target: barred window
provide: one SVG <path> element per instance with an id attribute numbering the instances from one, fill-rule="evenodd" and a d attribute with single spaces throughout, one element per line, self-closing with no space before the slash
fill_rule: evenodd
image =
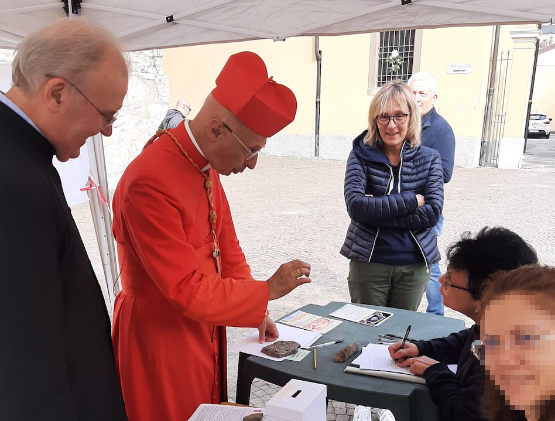
<path id="1" fill-rule="evenodd" d="M 381 87 L 386 83 L 390 81 L 399 79 L 406 82 L 412 74 L 414 57 L 415 43 L 415 30 L 403 30 L 399 31 L 386 31 L 380 33 L 380 44 L 378 54 L 378 65 L 377 86 Z M 403 61 L 400 63 L 398 59 L 393 62 L 386 61 L 395 57 L 396 52 L 398 53 L 398 57 L 402 57 Z M 398 69 L 394 68 L 398 65 Z"/>

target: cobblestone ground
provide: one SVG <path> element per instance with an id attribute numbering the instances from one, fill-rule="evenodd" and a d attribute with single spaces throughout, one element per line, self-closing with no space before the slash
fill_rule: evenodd
<path id="1" fill-rule="evenodd" d="M 312 284 L 300 287 L 284 298 L 270 303 L 270 310 L 274 320 L 307 303 L 324 305 L 331 301 L 349 301 L 347 286 L 348 261 L 338 254 L 349 222 L 343 199 L 344 162 L 285 158 L 261 156 L 256 171 L 247 171 L 242 175 L 223 178 L 239 239 L 256 279 L 264 280 L 271 276 L 281 263 L 294 259 L 303 259 L 312 265 Z M 500 225 L 516 231 L 535 247 L 543 263 L 555 265 L 555 140 L 530 140 L 523 165 L 523 170 L 515 171 L 486 168 L 466 169 L 456 168 L 451 182 L 446 186 L 445 219 L 444 232 L 438 241 L 442 252 L 465 231 L 475 232 L 485 226 Z M 99 278 L 103 279 L 95 238 L 88 205 L 74 207 L 74 214 Z M 253 385 L 250 404 L 263 407 L 279 387 L 257 379 Z M 353 405 L 331 401 L 328 410 L 328 420 L 347 421 L 352 419 Z M 237 355 L 229 352 L 228 359 L 229 397 L 234 400 L 237 375 Z M 230 328 L 228 332 L 228 341 L 232 345 L 255 330 Z M 459 314 L 448 309 L 446 316 L 464 318 Z M 425 296 L 419 310 L 426 309 Z"/>

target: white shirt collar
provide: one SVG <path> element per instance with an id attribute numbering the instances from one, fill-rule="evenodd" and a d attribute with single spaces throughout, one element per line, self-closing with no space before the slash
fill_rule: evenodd
<path id="1" fill-rule="evenodd" d="M 44 136 L 43 134 L 32 120 L 14 103 L 7 97 L 4 93 L 0 92 L 0 102 L 4 103 L 7 106 L 15 112 L 20 116 L 39 132 L 40 134 Z"/>
<path id="2" fill-rule="evenodd" d="M 205 160 L 207 160 L 206 157 L 200 148 L 190 129 L 189 124 L 190 119 L 189 121 L 187 118 L 184 122 L 184 124 L 185 128 L 192 142 L 196 148 Z M 209 162 L 205 167 L 202 168 L 202 171 L 206 171 L 211 168 L 211 166 Z"/>

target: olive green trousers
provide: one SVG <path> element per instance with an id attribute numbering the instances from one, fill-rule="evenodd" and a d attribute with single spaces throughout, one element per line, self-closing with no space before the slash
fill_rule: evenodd
<path id="1" fill-rule="evenodd" d="M 415 311 L 417 310 L 427 286 L 430 274 L 423 262 L 404 266 L 393 266 L 384 264 L 361 261 L 351 260 L 349 269 L 348 284 L 351 302 L 356 303 L 390 307 Z"/>

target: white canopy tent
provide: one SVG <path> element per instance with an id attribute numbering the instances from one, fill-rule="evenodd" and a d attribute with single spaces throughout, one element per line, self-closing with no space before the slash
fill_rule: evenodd
<path id="1" fill-rule="evenodd" d="M 0 9 L 0 48 L 13 48 L 27 34 L 66 16 L 63 7 L 91 21 L 96 22 L 124 39 L 130 50 L 140 50 L 264 38 L 279 41 L 296 36 L 337 35 L 400 29 L 429 28 L 456 26 L 550 22 L 555 15 L 555 3 L 551 0 L 426 0 L 217 0 L 159 0 L 154 2 L 147 0 L 75 0 L 69 1 L 41 0 L 3 0 Z"/>
<path id="2" fill-rule="evenodd" d="M 116 0 L 2 0 L 0 7 L 0 48 L 12 49 L 28 34 L 52 23 L 61 18 L 79 16 L 104 27 L 123 39 L 131 51 L 259 39 L 281 41 L 297 36 L 337 35 L 405 29 L 552 22 L 555 15 L 555 0 L 424 0 L 174 0 Z M 118 289 L 114 285 L 117 275 L 117 266 L 109 210 L 95 191 L 90 191 L 91 207 L 111 304 Z M 88 140 L 92 176 L 100 186 L 100 190 L 106 197 L 108 190 L 106 171 L 101 134 Z"/>

